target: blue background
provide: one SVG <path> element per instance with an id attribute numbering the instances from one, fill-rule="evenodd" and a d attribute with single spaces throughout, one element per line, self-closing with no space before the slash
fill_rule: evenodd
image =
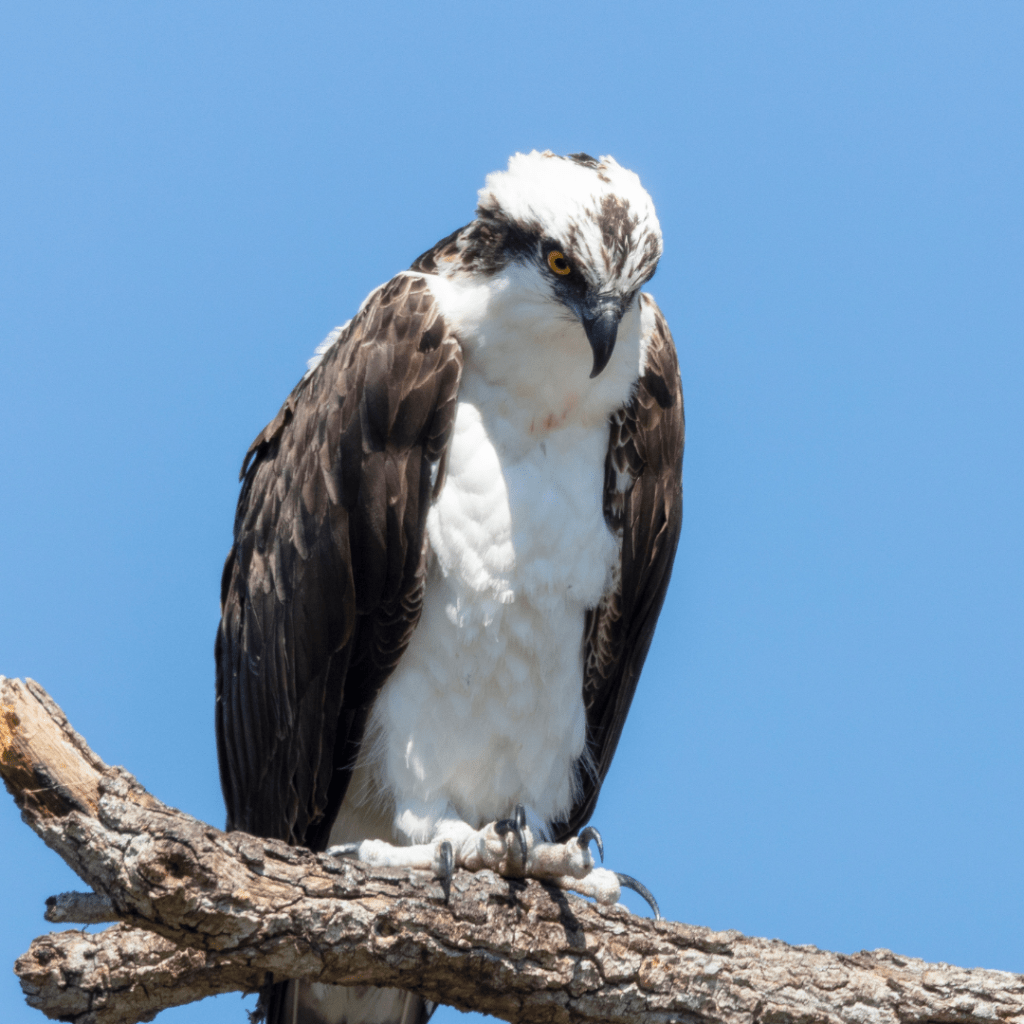
<path id="1" fill-rule="evenodd" d="M 1017 2 L 549 4 L 69 3 L 28 0 L 0 5 L 0 673 L 38 678 L 105 761 L 127 765 L 159 798 L 217 824 L 223 820 L 212 729 L 213 637 L 242 454 L 297 380 L 316 344 L 374 288 L 472 215 L 477 187 L 516 150 L 609 153 L 639 173 L 658 206 L 667 251 L 652 288 L 676 335 L 687 398 L 686 517 L 673 583 L 630 720 L 596 814 L 611 864 L 646 881 L 670 918 L 846 951 L 883 946 L 928 959 L 1024 971 L 1024 694 L 1024 144 L 1024 6 Z M 79 883 L 0 797 L 1 964 L 8 965 L 41 933 L 44 897 Z M 244 1020 L 238 995 L 165 1013 L 168 1024 Z M 0 968 L 0 1019 L 38 1021 L 6 965 Z"/>

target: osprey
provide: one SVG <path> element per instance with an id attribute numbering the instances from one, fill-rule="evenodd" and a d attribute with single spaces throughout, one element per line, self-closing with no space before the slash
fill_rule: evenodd
<path id="1" fill-rule="evenodd" d="M 283 407 L 247 450 L 230 554 L 223 572 L 217 663 L 216 731 L 228 827 L 374 863 L 432 870 L 447 888 L 455 867 L 542 878 L 611 904 L 633 879 L 595 866 L 589 843 L 600 838 L 587 824 L 615 750 L 667 588 L 680 528 L 683 404 L 676 355 L 668 328 L 652 296 L 642 292 L 663 251 L 654 204 L 637 177 L 611 158 L 534 152 L 512 156 L 507 170 L 488 175 L 472 222 L 447 237 L 366 298 L 355 317 L 329 335 Z M 411 993 L 285 982 L 269 993 L 270 1024 L 417 1024 L 432 1008 Z"/>

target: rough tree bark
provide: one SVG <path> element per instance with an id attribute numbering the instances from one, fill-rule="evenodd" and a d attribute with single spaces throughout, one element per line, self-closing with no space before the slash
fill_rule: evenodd
<path id="1" fill-rule="evenodd" d="M 221 992 L 255 990 L 268 975 L 415 989 L 431 999 L 519 1022 L 687 1022 L 691 1024 L 890 1024 L 938 1021 L 954 1024 L 1024 1023 L 1024 975 L 927 963 L 879 950 L 850 956 L 629 915 L 536 884 L 458 872 L 447 905 L 436 881 L 416 872 L 373 869 L 239 833 L 228 834 L 158 802 L 121 768 L 107 766 L 91 751 L 39 684 L 0 677 L 0 771 L 27 824 L 96 891 L 48 900 L 49 921 L 120 921 L 102 933 L 67 931 L 39 937 L 15 965 L 28 1002 L 51 1017 L 87 1024 L 124 1024 L 151 1019 L 159 1010 Z"/>

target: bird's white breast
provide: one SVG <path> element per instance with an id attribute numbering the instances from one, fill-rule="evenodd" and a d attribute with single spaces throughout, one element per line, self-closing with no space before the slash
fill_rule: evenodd
<path id="1" fill-rule="evenodd" d="M 589 381 L 589 351 L 581 328 L 555 320 L 553 337 L 544 337 L 543 312 L 530 297 L 518 305 L 508 297 L 514 290 L 498 279 L 487 289 L 448 290 L 443 281 L 434 288 L 463 345 L 465 365 L 443 489 L 429 513 L 427 527 L 431 561 L 421 619 L 407 650 L 376 702 L 370 724 L 372 772 L 394 799 L 400 820 L 402 807 L 416 807 L 419 824 L 405 833 L 428 832 L 429 819 L 447 805 L 475 827 L 507 814 L 519 802 L 549 821 L 569 811 L 587 730 L 582 695 L 584 615 L 606 591 L 619 558 L 619 544 L 603 518 L 603 496 L 609 413 L 627 400 L 640 362 L 640 314 L 634 310 L 624 318 L 612 363 L 596 381 Z"/>
<path id="2" fill-rule="evenodd" d="M 449 801 L 463 819 L 477 826 L 509 812 L 514 803 L 527 804 L 546 820 L 569 810 L 576 762 L 584 750 L 585 716 L 582 699 L 582 638 L 586 608 L 594 606 L 607 586 L 619 549 L 602 515 L 603 468 L 607 429 L 567 428 L 545 438 L 516 461 L 504 460 L 488 436 L 485 419 L 471 402 L 459 403 L 445 485 L 427 520 L 433 557 L 421 620 L 408 649 L 376 704 L 373 725 L 382 780 L 398 800 Z"/>

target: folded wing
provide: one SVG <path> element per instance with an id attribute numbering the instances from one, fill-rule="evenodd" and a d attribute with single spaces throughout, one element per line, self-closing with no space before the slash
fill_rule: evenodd
<path id="1" fill-rule="evenodd" d="M 229 827 L 322 850 L 349 781 L 371 704 L 403 653 L 419 619 L 424 591 L 426 514 L 443 481 L 445 453 L 454 420 L 462 356 L 421 276 L 403 273 L 373 293 L 318 366 L 299 383 L 273 421 L 257 436 L 246 457 L 231 549 L 222 575 L 222 618 L 216 641 L 217 681 L 216 732 Z"/>
<path id="2" fill-rule="evenodd" d="M 610 527 L 622 538 L 621 564 L 616 578 L 598 606 L 587 613 L 584 635 L 584 668 L 583 691 L 587 720 L 589 765 L 584 765 L 581 793 L 566 822 L 556 825 L 559 840 L 575 834 L 590 818 L 617 746 L 666 592 L 682 521 L 682 460 L 684 441 L 683 397 L 675 349 L 667 324 L 651 297 L 644 295 L 642 301 L 654 308 L 655 322 L 648 349 L 646 367 L 631 401 L 612 417 L 605 469 L 604 515 Z"/>

